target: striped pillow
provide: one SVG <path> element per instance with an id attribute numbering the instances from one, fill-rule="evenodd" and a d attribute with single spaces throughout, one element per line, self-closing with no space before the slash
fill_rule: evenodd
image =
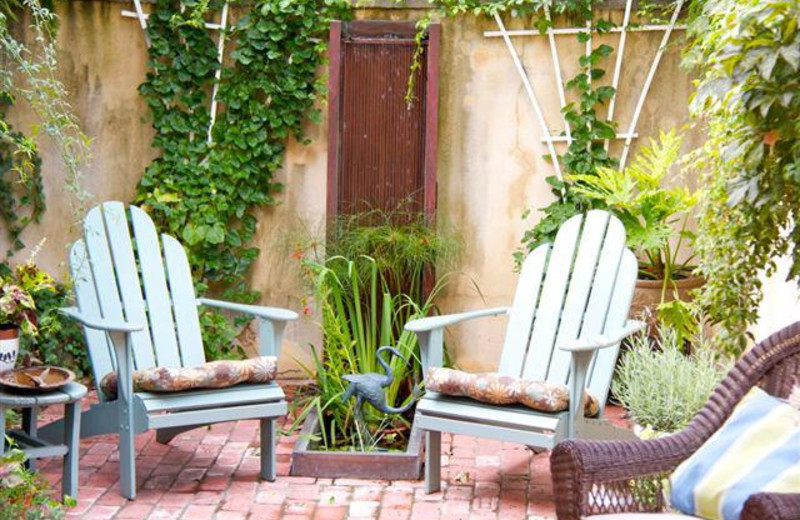
<path id="1" fill-rule="evenodd" d="M 698 451 L 680 465 L 671 476 L 671 502 L 673 507 L 686 514 L 713 520 L 738 520 L 745 502 L 751 495 L 761 492 L 788 493 L 800 493 L 800 411 L 755 387 L 746 394 L 725 423 Z"/>

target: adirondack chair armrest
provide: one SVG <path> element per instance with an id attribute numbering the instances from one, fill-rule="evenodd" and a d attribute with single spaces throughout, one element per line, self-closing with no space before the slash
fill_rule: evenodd
<path id="1" fill-rule="evenodd" d="M 100 317 L 92 317 L 83 315 L 76 307 L 60 308 L 59 312 L 77 321 L 88 328 L 110 332 L 119 332 L 128 333 L 138 331 L 143 329 L 145 325 L 117 320 L 111 320 Z"/>
<path id="2" fill-rule="evenodd" d="M 259 340 L 259 353 L 263 356 L 279 356 L 284 330 L 287 322 L 295 320 L 299 317 L 297 313 L 286 309 L 242 304 L 204 298 L 200 298 L 196 301 L 200 304 L 251 315 L 260 319 Z"/>
<path id="3" fill-rule="evenodd" d="M 617 344 L 627 337 L 640 331 L 646 327 L 646 323 L 636 320 L 628 320 L 624 327 L 614 333 L 601 335 L 590 338 L 580 338 L 566 344 L 558 346 L 559 348 L 566 351 L 575 352 L 591 351 L 612 346 Z"/>
<path id="4" fill-rule="evenodd" d="M 405 326 L 405 330 L 416 334 L 420 345 L 420 352 L 424 378 L 429 367 L 439 367 L 443 365 L 444 359 L 444 348 L 443 333 L 445 327 L 469 320 L 477 318 L 508 313 L 509 309 L 505 307 L 501 307 L 447 315 L 428 317 L 409 321 Z"/>
<path id="5" fill-rule="evenodd" d="M 433 316 L 409 321 L 405 326 L 405 330 L 417 333 L 424 332 L 428 332 L 439 329 L 465 321 L 477 318 L 496 315 L 505 314 L 510 310 L 506 307 L 493 308 L 446 315 Z"/>
<path id="6" fill-rule="evenodd" d="M 204 305 L 247 314 L 263 319 L 274 321 L 292 321 L 297 319 L 299 315 L 293 311 L 286 309 L 271 307 L 242 304 L 206 298 L 198 298 L 198 304 Z"/>

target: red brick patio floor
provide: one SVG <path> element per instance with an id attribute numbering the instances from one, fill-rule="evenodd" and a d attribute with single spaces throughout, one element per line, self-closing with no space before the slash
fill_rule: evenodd
<path id="1" fill-rule="evenodd" d="M 67 513 L 69 519 L 177 519 L 322 520 L 371 518 L 381 520 L 550 519 L 555 518 L 549 464 L 549 451 L 536 455 L 523 446 L 463 436 L 443 435 L 442 492 L 425 495 L 421 481 L 378 481 L 346 479 L 320 479 L 288 476 L 292 449 L 296 437 L 281 437 L 277 450 L 279 476 L 275 482 L 263 482 L 258 479 L 259 461 L 257 420 L 220 424 L 183 433 L 167 445 L 158 444 L 152 431 L 136 437 L 138 494 L 134 501 L 127 501 L 119 492 L 119 459 L 115 435 L 100 436 L 80 441 L 80 482 L 78 504 Z M 60 485 L 61 459 L 42 459 L 38 467 L 53 484 Z M 615 421 L 622 422 L 619 409 L 610 407 L 609 414 Z"/>

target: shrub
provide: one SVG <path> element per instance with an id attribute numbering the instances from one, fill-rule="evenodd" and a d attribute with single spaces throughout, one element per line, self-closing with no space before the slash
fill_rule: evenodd
<path id="1" fill-rule="evenodd" d="M 54 492 L 50 483 L 40 475 L 31 472 L 25 468 L 24 463 L 27 458 L 26 454 L 21 450 L 13 448 L 0 457 L 0 515 L 0 520 L 59 520 L 65 517 L 63 506 L 53 498 Z M 74 500 L 68 499 L 66 504 L 73 504 Z"/>
<path id="2" fill-rule="evenodd" d="M 612 383 L 613 393 L 637 424 L 651 427 L 660 432 L 674 432 L 684 428 L 707 401 L 711 393 L 730 367 L 730 362 L 718 360 L 714 351 L 706 347 L 701 340 L 692 355 L 683 354 L 675 331 L 661 326 L 655 348 L 647 334 L 639 334 L 632 341 L 631 349 L 625 353 L 617 369 L 616 377 Z"/>
<path id="3" fill-rule="evenodd" d="M 6 262 L 0 263 L 0 280 L 18 280 L 23 289 L 29 292 L 34 305 L 31 318 L 35 334 L 22 334 L 21 339 L 21 351 L 32 355 L 46 364 L 66 367 L 74 371 L 79 378 L 90 374 L 89 361 L 81 327 L 74 321 L 60 313 L 59 309 L 73 305 L 71 283 L 57 283 L 52 276 L 29 261 L 13 268 Z"/>

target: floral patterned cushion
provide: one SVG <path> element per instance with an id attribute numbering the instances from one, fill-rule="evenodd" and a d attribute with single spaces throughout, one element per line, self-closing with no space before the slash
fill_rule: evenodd
<path id="1" fill-rule="evenodd" d="M 569 409 L 569 391 L 566 385 L 542 381 L 530 381 L 511 376 L 494 373 L 479 373 L 473 374 L 446 368 L 432 367 L 428 369 L 425 381 L 426 390 L 437 392 L 447 395 L 466 397 L 482 402 L 499 405 L 519 404 L 535 410 L 549 412 L 560 412 Z M 596 397 L 586 390 L 584 412 L 587 417 L 595 416 L 599 411 L 599 403 Z"/>
<path id="2" fill-rule="evenodd" d="M 156 367 L 135 371 L 133 375 L 133 392 L 177 392 L 195 389 L 223 388 L 242 383 L 268 383 L 275 379 L 277 372 L 277 358 L 272 356 L 265 356 L 242 360 L 226 360 L 210 362 L 194 367 Z M 103 377 L 100 386 L 103 393 L 110 399 L 117 399 L 117 372 L 112 372 Z"/>

